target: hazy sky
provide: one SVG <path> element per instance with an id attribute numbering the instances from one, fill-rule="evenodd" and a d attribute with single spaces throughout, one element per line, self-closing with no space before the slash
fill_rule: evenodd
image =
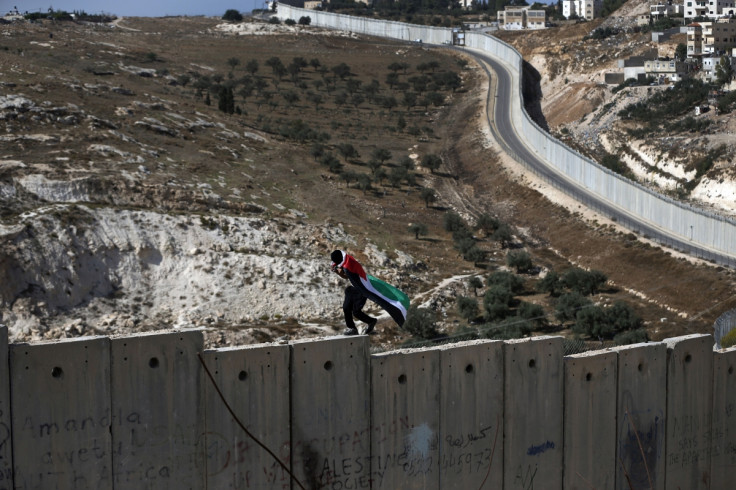
<path id="1" fill-rule="evenodd" d="M 120 16 L 139 16 L 152 17 L 172 15 L 196 15 L 221 16 L 229 9 L 235 9 L 246 13 L 258 8 L 264 8 L 266 2 L 262 0 L 52 0 L 0 0 L 0 15 L 3 15 L 15 7 L 22 13 L 26 12 L 46 12 L 50 7 L 56 10 L 63 10 L 68 12 L 79 11 L 84 11 L 89 14 L 108 13 Z"/>

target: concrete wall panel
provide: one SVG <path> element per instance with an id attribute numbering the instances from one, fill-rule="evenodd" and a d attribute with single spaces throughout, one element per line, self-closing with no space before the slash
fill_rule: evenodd
<path id="1" fill-rule="evenodd" d="M 292 471 L 306 488 L 367 488 L 370 482 L 370 431 L 369 336 L 355 336 L 293 342 L 291 346 L 291 368 L 292 432 L 291 439 Z"/>
<path id="2" fill-rule="evenodd" d="M 13 487 L 13 470 L 12 451 L 10 405 L 9 365 L 8 352 L 8 328 L 4 325 L 0 325 L 0 490 L 11 490 Z"/>
<path id="3" fill-rule="evenodd" d="M 618 354 L 617 423 L 616 488 L 622 490 L 633 488 L 651 488 L 657 490 L 665 489 L 665 436 L 666 398 L 666 345 L 661 343 L 645 343 L 614 349 Z"/>
<path id="4" fill-rule="evenodd" d="M 276 454 L 283 464 L 289 465 L 290 428 L 289 411 L 289 362 L 290 350 L 288 345 L 268 344 L 205 351 L 203 357 L 223 396 L 242 424 L 263 444 Z M 245 433 L 230 414 L 208 377 L 204 380 L 205 394 L 207 476 L 207 486 L 212 489 L 241 488 L 280 489 L 289 484 L 289 474 L 271 455 Z"/>
<path id="5" fill-rule="evenodd" d="M 711 469 L 711 489 L 729 488 L 733 486 L 736 472 L 736 348 L 731 348 L 714 352 L 713 375 L 713 403 Z"/>
<path id="6" fill-rule="evenodd" d="M 536 337 L 531 339 L 507 341 L 504 347 L 505 381 L 504 402 L 504 489 L 543 487 L 550 490 L 562 489 L 563 437 L 563 372 L 562 337 Z"/>
<path id="7" fill-rule="evenodd" d="M 438 458 L 439 454 L 439 419 L 440 407 L 439 350 L 412 349 L 372 355 L 371 364 L 372 403 L 371 466 L 372 486 L 373 490 L 418 489 L 430 490 L 439 488 Z"/>
<path id="8" fill-rule="evenodd" d="M 474 341 L 454 344 L 440 349 L 440 489 L 501 488 L 503 483 L 503 341 Z"/>
<path id="9" fill-rule="evenodd" d="M 712 403 L 713 349 L 714 341 L 712 336 L 699 334 L 667 339 L 667 408 L 666 441 L 667 454 L 666 461 L 666 488 L 671 489 L 687 488 L 693 490 L 710 488 L 710 466 Z"/>
<path id="10" fill-rule="evenodd" d="M 116 489 L 144 490 L 204 488 L 205 478 L 204 443 L 200 441 L 204 434 L 203 373 L 198 357 L 204 343 L 201 331 L 184 331 L 180 332 L 146 334 L 112 339 L 112 409 L 115 420 L 112 426 L 114 452 L 113 457 L 113 476 Z"/>
<path id="11" fill-rule="evenodd" d="M 109 489 L 113 488 L 110 427 L 112 420 L 110 405 L 110 340 L 102 336 L 35 344 L 13 344 L 10 349 L 12 418 L 13 432 L 14 475 L 15 489 Z"/>
<path id="12" fill-rule="evenodd" d="M 564 459 L 564 488 L 569 490 L 596 488 L 613 488 L 615 480 L 616 426 L 616 390 L 617 356 L 616 352 L 595 351 L 566 357 L 564 361 L 565 378 L 564 411 L 564 440 L 565 444 Z"/>

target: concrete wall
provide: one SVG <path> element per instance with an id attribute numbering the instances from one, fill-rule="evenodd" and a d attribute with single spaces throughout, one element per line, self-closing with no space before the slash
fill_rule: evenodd
<path id="1" fill-rule="evenodd" d="M 736 463 L 736 349 L 712 351 L 712 336 L 696 335 L 563 357 L 561 337 L 542 337 L 504 342 L 487 340 L 369 355 L 369 336 L 340 337 L 202 351 L 202 336 L 200 331 L 174 332 L 115 338 L 93 337 L 33 344 L 7 344 L 7 331 L 0 327 L 0 359 L 8 388 L 0 392 L 1 488 L 32 489 L 208 488 L 307 489 L 445 489 L 730 488 Z M 211 384 L 199 356 L 217 384 Z"/>
<path id="2" fill-rule="evenodd" d="M 512 118 L 519 134 L 526 139 L 527 145 L 551 167 L 587 190 L 603 197 L 621 209 L 640 217 L 680 237 L 683 243 L 694 242 L 716 253 L 698 252 L 701 257 L 736 267 L 736 221 L 700 210 L 658 194 L 603 167 L 576 152 L 541 129 L 528 115 L 522 106 L 521 76 L 523 59 L 513 47 L 494 37 L 478 32 L 466 32 L 465 37 L 465 47 L 486 51 L 505 64 L 514 81 L 516 94 L 512 103 Z M 283 19 L 291 18 L 296 21 L 302 16 L 310 16 L 312 25 L 407 41 L 422 39 L 424 43 L 441 44 L 451 40 L 451 29 L 417 25 L 305 10 L 279 3 L 277 16 Z M 635 227 L 633 223 L 621 223 L 626 226 Z"/>
<path id="3" fill-rule="evenodd" d="M 0 490 L 10 490 L 13 486 L 12 470 L 11 435 L 10 401 L 8 359 L 8 330 L 6 326 L 0 324 Z"/>
<path id="4" fill-rule="evenodd" d="M 13 434 L 14 482 L 16 489 L 47 488 L 113 488 L 112 473 L 111 401 L 110 380 L 110 338 L 94 337 L 33 345 L 15 343 L 10 347 L 11 404 Z"/>
<path id="5" fill-rule="evenodd" d="M 439 489 L 440 405 L 439 351 L 418 349 L 394 351 L 373 356 L 371 363 L 372 410 L 371 423 L 372 430 L 371 453 L 376 457 L 372 461 L 372 488 L 390 490 L 398 488 L 415 489 Z"/>
<path id="6" fill-rule="evenodd" d="M 290 349 L 288 345 L 265 344 L 204 351 L 203 359 L 225 399 L 247 429 L 282 460 L 288 461 L 290 457 L 290 430 L 289 381 Z M 213 384 L 207 378 L 204 383 L 205 421 L 205 443 L 207 488 L 244 488 L 279 489 L 289 484 L 289 474 L 270 455 L 242 430 L 228 411 Z"/>
<path id="7" fill-rule="evenodd" d="M 616 468 L 616 405 L 611 401 L 616 399 L 617 363 L 618 358 L 615 352 L 596 351 L 572 356 L 564 358 L 564 466 L 565 470 L 563 488 L 573 490 L 594 488 L 605 489 L 614 487 Z"/>
<path id="8" fill-rule="evenodd" d="M 297 479 L 310 488 L 367 488 L 370 477 L 370 391 L 369 336 L 359 336 L 294 342 L 291 346 L 291 453 L 292 469 Z"/>
<path id="9" fill-rule="evenodd" d="M 450 345 L 440 349 L 440 433 L 444 435 L 440 441 L 439 467 L 440 477 L 440 488 L 503 488 L 503 450 L 504 390 L 503 341 L 470 341 Z"/>

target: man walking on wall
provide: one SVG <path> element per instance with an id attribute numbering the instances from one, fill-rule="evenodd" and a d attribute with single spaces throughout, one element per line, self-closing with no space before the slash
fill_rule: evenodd
<path id="1" fill-rule="evenodd" d="M 366 274 L 362 266 L 355 258 L 340 250 L 334 250 L 331 254 L 331 269 L 341 277 L 349 280 L 351 285 L 346 288 L 343 309 L 347 328 L 343 334 L 348 335 L 357 335 L 358 331 L 353 320 L 353 316 L 368 325 L 362 334 L 370 334 L 374 329 L 378 319 L 369 316 L 362 311 L 367 299 L 370 299 L 386 310 L 398 325 L 402 326 L 406 318 L 406 314 L 409 308 L 409 300 L 408 296 L 396 288 L 372 276 Z"/>

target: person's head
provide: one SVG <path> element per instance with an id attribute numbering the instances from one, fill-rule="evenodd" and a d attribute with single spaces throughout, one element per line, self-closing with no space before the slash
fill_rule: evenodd
<path id="1" fill-rule="evenodd" d="M 339 266 L 344 260 L 344 256 L 342 251 L 338 250 L 334 250 L 331 254 L 330 257 L 333 264 L 333 266 Z"/>

